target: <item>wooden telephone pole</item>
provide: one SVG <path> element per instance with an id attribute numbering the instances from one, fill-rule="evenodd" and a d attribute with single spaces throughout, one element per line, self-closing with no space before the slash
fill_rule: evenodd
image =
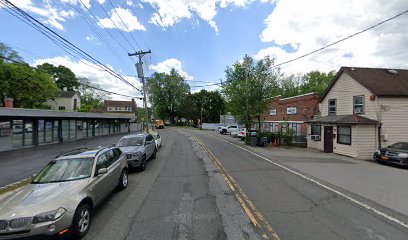
<path id="1" fill-rule="evenodd" d="M 145 112 L 144 120 L 144 124 L 146 127 L 146 132 L 149 133 L 148 118 L 148 113 L 147 104 L 145 80 L 143 69 L 142 65 L 143 65 L 142 59 L 144 55 L 149 54 L 151 53 L 150 49 L 149 51 L 140 51 L 133 53 L 128 53 L 128 55 L 129 57 L 134 56 L 138 56 L 140 62 L 136 63 L 136 68 L 138 76 L 141 80 L 143 85 L 143 96 L 144 96 L 143 100 Z"/>

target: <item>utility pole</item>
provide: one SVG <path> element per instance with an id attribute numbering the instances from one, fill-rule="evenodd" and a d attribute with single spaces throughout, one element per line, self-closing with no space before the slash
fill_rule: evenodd
<path id="1" fill-rule="evenodd" d="M 136 63 L 136 68 L 138 76 L 141 80 L 143 85 L 143 92 L 144 98 L 143 100 L 145 111 L 144 123 L 146 127 L 146 132 L 149 133 L 148 118 L 148 112 L 147 105 L 145 79 L 143 71 L 142 63 L 143 65 L 142 59 L 144 55 L 149 54 L 151 53 L 150 49 L 149 51 L 140 51 L 133 53 L 128 53 L 128 55 L 129 57 L 134 56 L 138 56 L 140 62 Z"/>

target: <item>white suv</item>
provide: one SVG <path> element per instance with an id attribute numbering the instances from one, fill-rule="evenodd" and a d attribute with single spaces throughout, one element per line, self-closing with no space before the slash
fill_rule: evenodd
<path id="1" fill-rule="evenodd" d="M 232 132 L 237 132 L 239 129 L 237 125 L 228 125 L 230 126 L 222 127 L 219 129 L 220 134 L 230 134 Z"/>

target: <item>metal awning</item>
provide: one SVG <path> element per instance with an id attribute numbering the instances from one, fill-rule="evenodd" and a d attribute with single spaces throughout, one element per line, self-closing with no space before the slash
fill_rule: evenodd
<path id="1" fill-rule="evenodd" d="M 21 108 L 6 108 L 0 107 L 0 118 L 4 117 L 27 118 L 27 117 L 32 118 L 58 118 L 63 119 L 61 118 L 68 119 L 119 119 L 128 120 L 132 118 L 128 116 L 113 115 L 97 113 L 81 112 L 56 111 L 52 110 L 29 109 Z"/>

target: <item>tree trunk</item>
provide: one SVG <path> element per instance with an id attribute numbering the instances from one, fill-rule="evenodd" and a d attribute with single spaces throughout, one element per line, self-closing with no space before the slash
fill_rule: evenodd
<path id="1" fill-rule="evenodd" d="M 261 116 L 259 113 L 258 118 L 258 123 L 259 131 L 261 131 Z"/>

